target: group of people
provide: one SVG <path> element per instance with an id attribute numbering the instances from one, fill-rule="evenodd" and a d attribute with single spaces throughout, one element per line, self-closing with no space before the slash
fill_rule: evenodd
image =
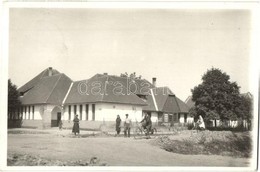
<path id="1" fill-rule="evenodd" d="M 151 118 L 148 114 L 145 114 L 143 119 L 140 122 L 143 128 L 144 129 L 148 132 L 150 131 L 152 127 L 152 123 Z M 126 137 L 130 137 L 130 132 L 132 124 L 132 123 L 131 119 L 130 119 L 128 114 L 125 115 L 124 126 L 124 136 Z M 76 135 L 80 133 L 79 121 L 78 115 L 75 115 L 75 118 L 73 120 L 74 125 L 73 123 L 72 133 L 74 133 Z M 114 136 L 119 136 L 119 135 L 121 131 L 121 123 L 122 121 L 119 115 L 117 115 L 116 122 L 116 135 Z M 60 119 L 59 125 L 59 129 L 62 130 L 62 126 L 63 124 L 61 120 Z"/>
<path id="2" fill-rule="evenodd" d="M 143 119 L 140 122 L 142 126 L 142 128 L 148 132 L 150 131 L 152 127 L 152 123 L 151 118 L 148 114 L 145 114 Z M 131 127 L 132 124 L 131 119 L 130 119 L 128 114 L 127 113 L 125 118 L 124 125 L 124 137 L 130 137 L 130 133 Z M 117 131 L 116 136 L 118 136 L 120 134 L 121 130 L 121 119 L 119 115 L 117 115 L 116 122 L 116 133 Z"/>
<path id="3" fill-rule="evenodd" d="M 130 133 L 131 127 L 132 122 L 131 119 L 130 119 L 128 114 L 124 115 L 127 117 L 125 117 L 124 126 L 124 136 L 126 137 L 130 137 Z M 122 121 L 119 115 L 117 115 L 116 122 L 116 135 L 114 136 L 118 136 L 120 134 L 121 130 L 121 121 Z"/>
<path id="4" fill-rule="evenodd" d="M 152 127 L 152 123 L 150 115 L 148 115 L 147 112 L 144 116 L 144 117 L 140 122 L 142 126 L 142 128 L 148 132 L 148 134 L 150 130 L 151 132 Z M 130 119 L 128 114 L 125 115 L 124 128 L 124 137 L 130 137 L 130 132 L 132 123 L 131 119 Z M 75 135 L 80 133 L 79 122 L 80 121 L 78 117 L 78 115 L 77 114 L 73 120 L 74 124 L 73 123 L 72 133 L 76 134 Z M 205 129 L 205 124 L 203 119 L 201 115 L 200 115 L 196 123 L 195 124 L 195 128 L 198 129 Z M 116 122 L 116 135 L 114 136 L 119 136 L 119 135 L 121 131 L 121 123 L 122 121 L 119 115 L 117 115 Z M 62 128 L 62 121 L 60 121 L 59 126 L 60 131 Z"/>
<path id="5" fill-rule="evenodd" d="M 128 114 L 124 115 L 127 117 L 125 117 L 124 126 L 124 136 L 126 137 L 130 137 L 130 132 L 132 123 L 131 119 L 130 119 Z M 118 136 L 120 134 L 121 130 L 121 119 L 119 115 L 117 115 L 116 122 L 116 135 L 114 136 Z"/>

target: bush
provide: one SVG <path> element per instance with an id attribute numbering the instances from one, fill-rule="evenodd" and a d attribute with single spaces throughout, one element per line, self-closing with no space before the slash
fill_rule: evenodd
<path id="1" fill-rule="evenodd" d="M 187 129 L 190 130 L 194 128 L 194 123 L 187 123 L 186 126 L 187 124 Z"/>

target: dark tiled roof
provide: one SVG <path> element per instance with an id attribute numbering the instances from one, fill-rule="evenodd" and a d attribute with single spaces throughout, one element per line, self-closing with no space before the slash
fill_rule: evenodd
<path id="1" fill-rule="evenodd" d="M 144 106 L 143 109 L 145 111 L 156 111 L 155 105 L 151 94 L 148 94 L 146 97 L 148 99 L 146 100 L 147 106 Z M 150 92 L 151 93 L 151 89 Z"/>
<path id="2" fill-rule="evenodd" d="M 74 82 L 72 87 L 65 102 L 65 104 L 83 103 L 98 102 L 119 103 L 124 104 L 143 105 L 147 104 L 135 94 L 143 93 L 142 92 L 138 85 L 142 83 L 141 79 L 140 81 L 134 80 L 134 82 L 128 78 L 124 77 L 120 77 L 108 75 L 95 74 L 91 79 Z"/>
<path id="3" fill-rule="evenodd" d="M 153 103 L 149 104 L 151 105 L 147 107 L 144 107 L 144 110 L 149 111 L 156 111 L 171 113 L 181 113 L 179 112 L 187 113 L 188 111 L 188 106 L 182 101 L 177 97 L 175 95 L 168 87 L 159 87 L 152 89 L 152 90 L 155 100 L 158 110 L 156 110 L 155 104 Z M 151 96 L 147 96 L 154 102 L 152 98 L 152 93 Z"/>
<path id="4" fill-rule="evenodd" d="M 41 78 L 36 85 L 27 92 L 24 96 L 20 98 L 22 104 L 46 104 L 44 103 L 52 104 L 56 104 L 61 105 L 63 100 L 72 81 L 70 78 L 69 78 L 64 74 L 57 74 L 55 75 Z"/>
<path id="5" fill-rule="evenodd" d="M 192 101 L 192 96 L 189 96 L 185 101 L 186 105 L 190 108 L 189 109 L 195 106 L 195 102 Z"/>
<path id="6" fill-rule="evenodd" d="M 188 113 L 190 108 L 188 107 L 189 106 L 177 97 L 175 97 L 178 105 L 179 107 L 179 111 L 184 113 Z"/>
<path id="7" fill-rule="evenodd" d="M 46 69 L 39 74 L 28 82 L 19 88 L 18 90 L 20 93 L 24 93 L 33 88 L 42 78 L 47 77 L 48 77 L 48 72 L 49 68 Z M 57 71 L 58 70 L 52 69 L 52 75 L 56 75 L 61 73 Z"/>
<path id="8" fill-rule="evenodd" d="M 245 93 L 241 93 L 241 96 L 251 99 L 253 99 L 253 95 L 249 92 Z"/>
<path id="9" fill-rule="evenodd" d="M 162 112 L 173 113 L 177 113 L 181 112 L 177 102 L 176 99 L 177 98 L 173 95 L 168 95 L 163 107 L 161 110 Z"/>

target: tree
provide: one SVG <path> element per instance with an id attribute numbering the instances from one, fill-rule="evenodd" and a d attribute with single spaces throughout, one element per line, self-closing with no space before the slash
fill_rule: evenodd
<path id="1" fill-rule="evenodd" d="M 202 77 L 202 83 L 192 89 L 192 99 L 195 103 L 195 107 L 194 109 L 196 116 L 194 117 L 201 115 L 207 123 L 211 120 L 216 120 L 218 119 L 222 121 L 227 120 L 235 120 L 243 115 L 241 108 L 242 100 L 239 91 L 239 86 L 234 82 L 230 82 L 230 76 L 223 72 L 219 69 L 215 68 L 212 68 L 206 72 Z"/>
<path id="2" fill-rule="evenodd" d="M 10 79 L 8 81 L 8 114 L 10 119 L 14 119 L 15 117 L 15 115 L 17 115 L 21 105 L 21 103 L 19 99 L 19 93 L 17 89 L 17 86 L 12 83 Z"/>
<path id="3" fill-rule="evenodd" d="M 253 100 L 252 96 L 242 95 L 241 94 L 240 105 L 237 109 L 237 112 L 238 110 L 240 117 L 239 115 L 240 119 L 241 119 L 246 121 L 248 126 L 246 127 L 249 129 L 251 128 L 251 124 L 253 115 L 252 116 L 253 108 Z M 251 95 L 250 92 L 249 94 Z"/>

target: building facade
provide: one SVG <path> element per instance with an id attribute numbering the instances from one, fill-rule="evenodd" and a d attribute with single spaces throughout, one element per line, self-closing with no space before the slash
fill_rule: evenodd
<path id="1" fill-rule="evenodd" d="M 127 113 L 133 122 L 140 122 L 146 112 L 150 115 L 153 123 L 157 123 L 159 125 L 163 123 L 173 124 L 174 123 L 185 123 L 192 122 L 193 118 L 188 115 L 188 106 L 183 102 L 167 87 L 156 87 L 156 78 L 154 78 L 152 83 L 140 77 L 126 76 L 120 76 L 108 75 L 107 73 L 101 74 L 97 74 L 87 80 L 73 81 L 67 76 L 50 67 L 45 70 L 17 90 L 20 92 L 20 99 L 22 103 L 22 107 L 19 111 L 19 118 L 22 118 L 22 127 L 43 128 L 57 127 L 61 119 L 65 128 L 71 128 L 73 123 L 72 121 L 76 114 L 79 116 L 81 128 L 90 129 L 96 129 L 105 124 L 110 125 L 114 125 L 117 114 L 123 121 Z"/>

